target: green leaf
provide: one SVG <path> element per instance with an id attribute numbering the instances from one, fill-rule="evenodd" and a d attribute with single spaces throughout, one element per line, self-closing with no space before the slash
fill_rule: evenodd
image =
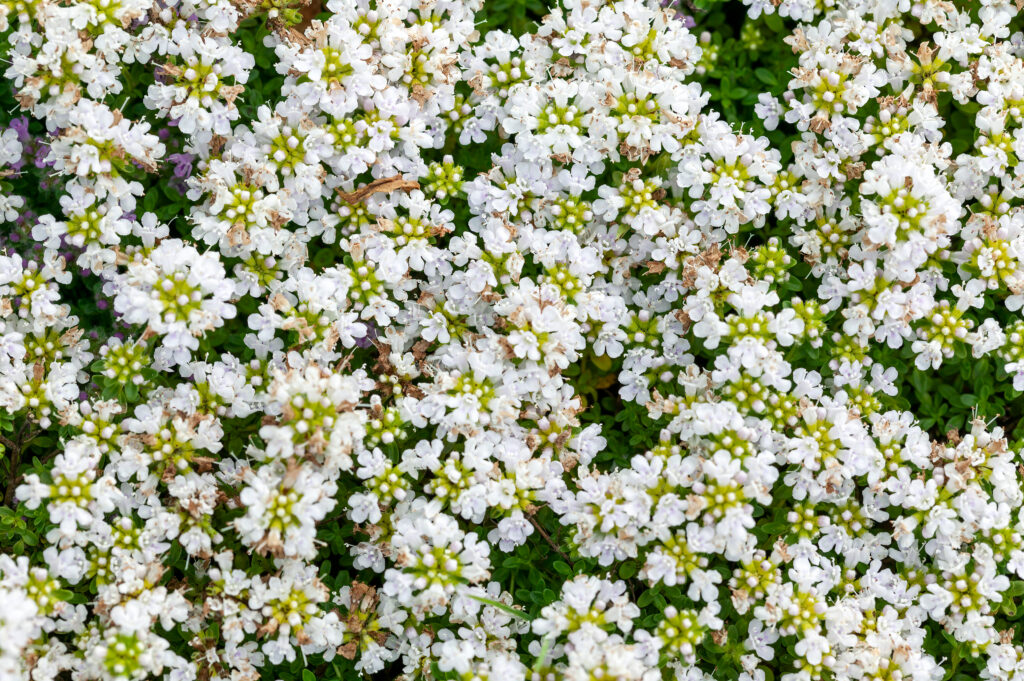
<path id="1" fill-rule="evenodd" d="M 949 403 L 957 403 L 961 395 L 960 391 L 948 383 L 941 383 L 938 387 L 939 394 Z"/>
<path id="2" fill-rule="evenodd" d="M 516 618 L 527 621 L 531 619 L 524 613 L 503 603 L 491 599 L 470 594 L 470 598 L 477 601 L 496 608 Z"/>
<path id="3" fill-rule="evenodd" d="M 550 631 L 542 640 L 542 647 L 534 664 L 533 669 L 534 672 L 539 672 L 543 667 L 550 650 L 554 642 L 554 635 Z"/>
<path id="4" fill-rule="evenodd" d="M 770 86 L 774 86 L 776 83 L 776 76 L 773 72 L 766 68 L 759 68 L 755 70 L 755 77 L 763 83 Z"/>
<path id="5" fill-rule="evenodd" d="M 782 18 L 777 13 L 765 14 L 765 23 L 771 30 L 777 33 L 782 33 L 786 31 Z"/>
<path id="6" fill-rule="evenodd" d="M 655 589 L 648 589 L 641 594 L 637 601 L 637 605 L 642 608 L 650 604 L 654 599 L 657 593 Z"/>

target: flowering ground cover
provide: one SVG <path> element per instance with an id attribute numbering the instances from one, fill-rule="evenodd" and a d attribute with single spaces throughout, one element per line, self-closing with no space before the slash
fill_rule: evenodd
<path id="1" fill-rule="evenodd" d="M 0 681 L 350 681 L 917 681 L 1024 680 L 1024 263 L 1024 18 L 1021 0 L 709 0 L 665 6 L 654 0 L 261 0 L 4 0 L 0 5 L 0 461 Z"/>

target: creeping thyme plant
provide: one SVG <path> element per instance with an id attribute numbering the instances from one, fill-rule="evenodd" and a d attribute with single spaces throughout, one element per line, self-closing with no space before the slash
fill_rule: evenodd
<path id="1" fill-rule="evenodd" d="M 349 681 L 1024 681 L 1024 14 L 1021 0 L 551 0 L 2 0 L 0 13 L 0 505 L 0 681 Z"/>

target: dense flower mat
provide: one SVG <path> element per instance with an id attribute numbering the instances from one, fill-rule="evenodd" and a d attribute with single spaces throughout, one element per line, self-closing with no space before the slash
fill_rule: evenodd
<path id="1" fill-rule="evenodd" d="M 0 131 L 0 680 L 189 680 L 740 681 L 1024 679 L 1024 487 L 1024 168 L 1024 18 L 1011 0 L 762 0 L 663 7 L 654 2 L 571 0 L 546 8 L 535 0 L 313 0 L 21 0 L 0 2 L 3 124 Z"/>

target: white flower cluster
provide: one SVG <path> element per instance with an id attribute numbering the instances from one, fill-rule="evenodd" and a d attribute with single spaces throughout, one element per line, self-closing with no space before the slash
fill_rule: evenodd
<path id="1" fill-rule="evenodd" d="M 530 34 L 475 30 L 483 0 L 327 0 L 320 19 L 289 27 L 272 2 L 113 0 L 0 3 L 10 81 L 19 104 L 44 131 L 62 197 L 29 227 L 36 249 L 0 253 L 0 432 L 12 473 L 14 514 L 32 520 L 39 547 L 0 557 L 0 680 L 206 681 L 293 678 L 299 666 L 386 678 L 475 681 L 709 681 L 727 664 L 741 681 L 941 681 L 956 664 L 987 680 L 1024 680 L 1024 632 L 1012 623 L 1024 586 L 1024 465 L 1003 428 L 976 417 L 965 432 L 933 437 L 908 402 L 909 376 L 990 360 L 1019 391 L 1024 383 L 1024 34 L 1010 31 L 1018 9 L 1012 0 L 792 0 L 748 2 L 752 16 L 776 12 L 789 20 L 797 65 L 782 96 L 761 95 L 757 117 L 792 133 L 785 149 L 723 121 L 700 84 L 701 44 L 674 12 L 648 0 L 565 0 Z M 173 221 L 141 208 L 167 160 L 163 120 L 195 164 Z M 95 290 L 114 330 L 92 335 L 79 310 L 83 287 Z M 974 146 L 954 154 L 942 112 L 972 116 Z M 648 442 L 621 452 L 619 409 L 650 424 Z M 18 135 L 0 133 L 0 169 L 22 158 Z M 528 591 L 518 570 L 560 575 L 554 589 Z M 262 16 L 271 30 L 247 52 L 241 39 Z M 17 220 L 25 200 L 3 195 L 0 219 Z M 52 457 L 18 460 L 39 437 Z M 273 89 L 254 90 L 254 75 L 278 77 Z"/>

